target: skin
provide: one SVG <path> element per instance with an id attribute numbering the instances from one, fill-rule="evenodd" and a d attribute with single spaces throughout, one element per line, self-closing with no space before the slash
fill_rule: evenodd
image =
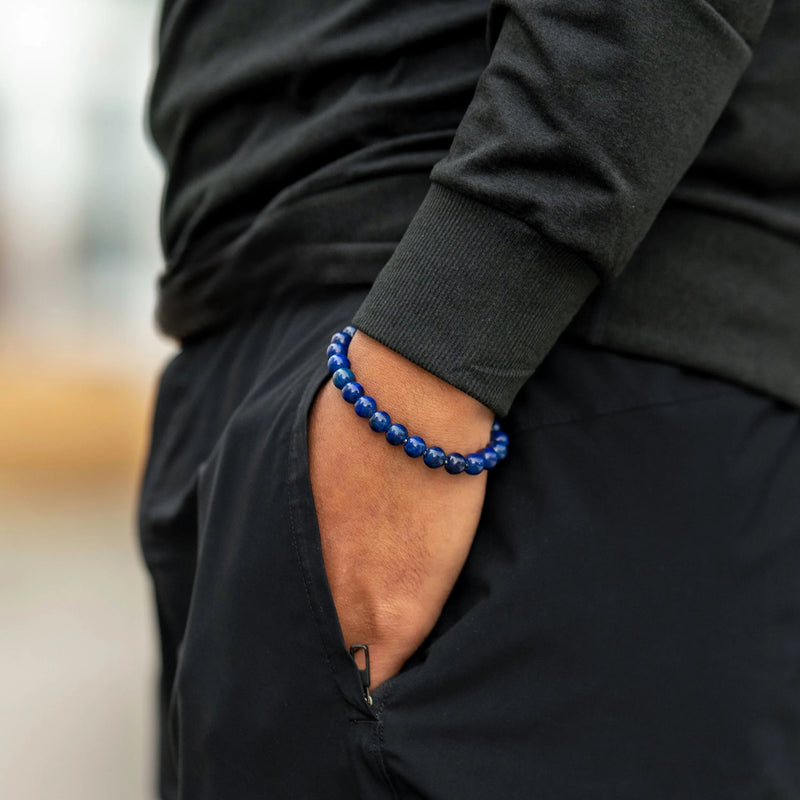
<path id="1" fill-rule="evenodd" d="M 486 476 L 448 475 L 443 468 L 432 470 L 385 441 L 358 417 L 329 381 L 314 402 L 309 422 L 310 475 L 319 523 L 323 557 L 345 644 L 366 643 L 370 648 L 372 689 L 396 673 L 431 631 L 462 568 L 475 535 L 485 495 Z M 350 345 L 349 356 L 359 380 L 382 408 L 429 444 L 466 454 L 482 448 L 489 439 L 493 415 L 487 407 L 358 331 Z"/>

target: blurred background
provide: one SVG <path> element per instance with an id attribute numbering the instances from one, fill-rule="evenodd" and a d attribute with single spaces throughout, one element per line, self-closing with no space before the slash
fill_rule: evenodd
<path id="1" fill-rule="evenodd" d="M 143 800 L 154 797 L 152 769 L 156 654 L 151 598 L 135 540 L 134 509 L 156 376 L 173 347 L 157 337 L 152 324 L 155 279 L 161 264 L 158 242 L 160 169 L 144 135 L 143 112 L 155 42 L 156 4 L 151 0 L 0 0 L 0 471 L 0 797 L 12 800 Z"/>

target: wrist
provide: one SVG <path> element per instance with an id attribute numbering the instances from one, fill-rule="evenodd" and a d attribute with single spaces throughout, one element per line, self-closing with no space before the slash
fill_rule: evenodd
<path id="1" fill-rule="evenodd" d="M 454 449 L 464 452 L 483 448 L 488 440 L 494 416 L 492 411 L 480 402 L 359 331 L 355 335 L 349 347 L 349 357 L 359 380 L 382 408 L 389 412 L 393 419 L 400 419 L 412 430 L 447 450 Z"/>

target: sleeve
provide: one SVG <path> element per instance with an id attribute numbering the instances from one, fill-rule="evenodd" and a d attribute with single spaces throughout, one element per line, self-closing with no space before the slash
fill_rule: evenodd
<path id="1" fill-rule="evenodd" d="M 367 334 L 502 414 L 595 287 L 620 273 L 680 178 L 699 152 L 751 58 L 751 46 L 760 34 L 772 4 L 767 0 L 644 0 L 636 3 L 613 0 L 504 0 L 491 3 L 487 31 L 492 55 L 446 157 L 432 169 L 430 190 L 394 253 L 378 277 L 353 321 Z"/>

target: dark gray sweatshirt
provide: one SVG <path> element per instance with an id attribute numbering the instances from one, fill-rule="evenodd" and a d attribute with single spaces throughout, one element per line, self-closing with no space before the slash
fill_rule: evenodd
<path id="1" fill-rule="evenodd" d="M 159 317 L 163 329 L 181 339 L 204 334 L 256 309 L 265 297 L 311 284 L 374 283 L 354 322 L 368 334 L 503 414 L 560 335 L 708 370 L 800 407 L 800 0 L 666 0 L 634 3 L 588 0 L 433 1 L 309 0 L 305 2 L 173 0 L 163 7 L 159 65 L 151 97 L 151 128 L 169 169 L 162 224 L 167 267 L 161 281 Z"/>

